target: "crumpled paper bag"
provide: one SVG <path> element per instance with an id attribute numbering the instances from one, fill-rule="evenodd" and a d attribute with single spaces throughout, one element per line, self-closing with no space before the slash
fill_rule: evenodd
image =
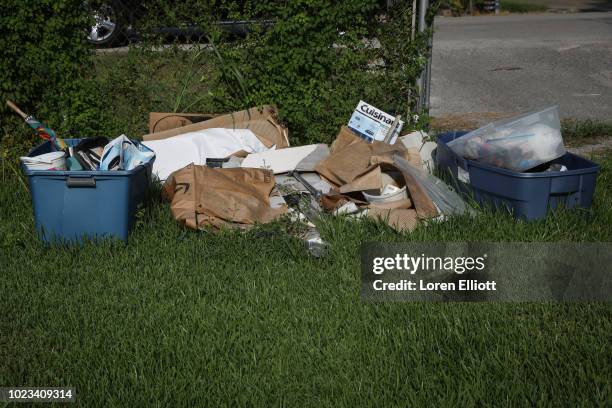
<path id="1" fill-rule="evenodd" d="M 270 204 L 270 195 L 275 185 L 274 175 L 269 170 L 246 168 L 212 168 L 191 164 L 172 173 L 164 184 L 164 194 L 171 202 L 171 211 L 175 219 L 190 228 L 201 229 L 210 226 L 217 228 L 225 226 L 246 229 L 256 223 L 267 223 L 281 216 L 287 212 L 287 207 L 272 208 Z"/>
<path id="2" fill-rule="evenodd" d="M 407 211 L 393 211 L 394 219 L 396 215 L 409 220 L 404 223 L 394 221 L 394 225 L 412 226 L 413 215 L 419 218 L 429 218 L 437 216 L 438 212 L 434 204 L 423 187 L 411 174 L 402 172 L 394 165 L 394 159 L 397 154 L 413 165 L 420 168 L 422 164 L 420 155 L 416 149 L 407 149 L 402 143 L 390 144 L 380 142 L 368 143 L 352 132 L 348 127 L 343 126 L 330 149 L 330 156 L 318 163 L 315 169 L 319 174 L 334 185 L 335 190 L 322 198 L 322 205 L 326 210 L 333 211 L 351 200 L 360 206 L 375 207 L 363 201 L 360 191 L 382 189 L 382 173 L 399 173 L 408 191 L 415 213 Z M 385 214 L 390 210 L 387 206 Z M 373 214 L 377 213 L 376 209 Z"/>
<path id="3" fill-rule="evenodd" d="M 315 166 L 317 172 L 338 187 L 351 183 L 359 185 L 362 190 L 381 188 L 380 181 L 375 181 L 370 173 L 377 166 L 371 162 L 372 157 L 388 157 L 392 163 L 393 154 L 397 153 L 402 155 L 411 162 L 420 164 L 420 157 L 416 151 L 412 152 L 408 150 L 401 144 L 392 145 L 380 142 L 368 143 L 355 134 L 347 127 L 343 126 L 330 149 L 330 155 Z M 364 180 L 360 182 L 356 180 L 363 177 L 370 181 Z"/>

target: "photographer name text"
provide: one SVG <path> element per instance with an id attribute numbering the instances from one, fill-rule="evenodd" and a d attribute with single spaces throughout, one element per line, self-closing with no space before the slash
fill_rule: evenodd
<path id="1" fill-rule="evenodd" d="M 466 272 L 479 272 L 485 270 L 487 254 L 477 257 L 444 257 L 419 255 L 421 256 L 411 256 L 407 254 L 397 254 L 391 257 L 377 257 L 372 260 L 372 273 L 378 276 L 390 271 L 401 271 L 409 275 L 414 275 L 420 272 L 447 271 L 460 275 Z M 374 290 L 381 291 L 497 291 L 497 284 L 494 280 L 459 279 L 452 282 L 433 282 L 422 279 L 411 280 L 407 279 L 402 279 L 393 282 L 377 279 L 372 284 Z"/>

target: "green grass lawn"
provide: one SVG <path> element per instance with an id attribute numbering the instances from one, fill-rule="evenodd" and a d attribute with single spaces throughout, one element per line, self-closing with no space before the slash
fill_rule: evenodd
<path id="1" fill-rule="evenodd" d="M 11 170 L 3 168 L 0 199 L 0 385 L 25 386 L 76 386 L 78 403 L 83 406 L 227 406 L 416 405 L 439 406 L 494 405 L 606 405 L 610 400 L 612 312 L 607 304 L 388 303 L 368 304 L 360 302 L 359 244 L 368 241 L 608 241 L 612 240 L 612 154 L 595 158 L 602 166 L 592 212 L 560 212 L 539 223 L 517 222 L 504 214 L 480 213 L 475 219 L 455 218 L 443 223 L 422 226 L 410 234 L 400 235 L 381 224 L 330 219 L 322 223 L 321 232 L 330 245 L 328 255 L 319 260 L 309 257 L 299 241 L 286 234 L 283 222 L 259 227 L 246 233 L 226 232 L 217 234 L 184 230 L 173 221 L 167 204 L 155 196 L 141 215 L 127 246 L 117 242 L 87 244 L 80 248 L 46 247 L 34 238 L 29 192 L 15 179 Z"/>
<path id="2" fill-rule="evenodd" d="M 549 8 L 545 5 L 533 1 L 511 0 L 501 0 L 500 5 L 502 11 L 506 11 L 512 13 L 521 13 L 540 12 L 544 12 Z"/>

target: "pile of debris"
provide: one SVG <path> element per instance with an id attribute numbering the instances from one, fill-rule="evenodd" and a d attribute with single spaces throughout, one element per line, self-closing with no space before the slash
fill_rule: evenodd
<path id="1" fill-rule="evenodd" d="M 56 191 L 58 212 L 70 200 L 79 201 L 86 196 L 64 188 L 102 186 L 123 195 L 114 214 L 122 213 L 121 236 L 126 237 L 137 207 L 146 188 L 143 175 L 154 176 L 164 182 L 163 189 L 175 220 L 192 229 L 248 228 L 284 217 L 306 224 L 302 236 L 313 253 L 320 254 L 326 246 L 317 232 L 315 222 L 323 213 L 354 218 L 369 217 L 386 223 L 397 231 L 409 231 L 425 220 L 440 220 L 450 215 L 474 213 L 460 196 L 433 174 L 435 149 L 438 168 L 449 170 L 456 180 L 471 186 L 477 201 L 509 206 L 519 215 L 534 218 L 545 216 L 549 205 L 561 202 L 558 197 L 551 203 L 553 193 L 550 180 L 557 177 L 556 189 L 565 194 L 563 203 L 575 204 L 575 194 L 582 196 L 579 204 L 588 207 L 592 199 L 597 169 L 593 163 L 583 163 L 564 151 L 556 107 L 491 124 L 464 135 L 440 135 L 437 144 L 427 140 L 427 134 L 418 131 L 402 136 L 403 121 L 360 100 L 346 127 L 341 127 L 331 146 L 319 144 L 291 147 L 287 128 L 280 123 L 275 106 L 264 106 L 224 115 L 189 113 L 150 113 L 150 132 L 138 143 L 122 135 L 111 141 L 102 137 L 63 141 L 51 130 L 9 103 L 47 142 L 31 152 L 22 162 L 31 181 L 38 177 L 41 190 Z M 45 222 L 36 221 L 62 235 L 68 229 L 53 220 L 51 214 L 45 214 Z M 66 186 L 55 186 L 56 173 L 49 177 L 48 170 L 63 171 Z M 123 190 L 111 182 L 120 169 L 125 177 Z M 97 234 L 109 232 L 97 224 L 92 230 Z M 71 236 L 85 231 L 70 225 Z M 586 186 L 577 193 L 572 189 L 575 184 Z M 96 195 L 87 195 L 90 204 L 94 202 Z M 558 189 L 567 184 L 567 191 Z"/>
<path id="2" fill-rule="evenodd" d="M 368 113 L 362 115 L 358 108 L 365 103 L 361 102 L 348 125 L 342 127 L 332 145 L 317 144 L 295 147 L 289 147 L 288 130 L 278 121 L 276 107 L 266 106 L 214 117 L 198 114 L 175 114 L 151 113 L 151 132 L 143 137 L 143 144 L 157 154 L 152 172 L 164 183 L 165 196 L 170 200 L 173 216 L 185 226 L 196 229 L 230 227 L 244 229 L 258 223 L 265 223 L 286 215 L 309 224 L 309 240 L 319 240 L 313 221 L 323 212 L 354 217 L 369 217 L 386 222 L 398 231 L 412 230 L 420 220 L 438 218 L 446 213 L 460 213 L 468 211 L 462 200 L 449 189 L 436 189 L 439 180 L 427 172 L 433 168 L 431 154 L 436 144 L 424 141 L 420 131 L 399 138 L 402 122 L 366 104 Z M 208 120 L 185 124 L 203 116 Z M 156 133 L 155 128 L 165 129 Z"/>

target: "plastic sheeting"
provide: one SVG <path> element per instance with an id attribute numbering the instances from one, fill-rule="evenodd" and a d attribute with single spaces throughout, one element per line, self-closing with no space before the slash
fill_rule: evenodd
<path id="1" fill-rule="evenodd" d="M 198 165 L 204 165 L 207 158 L 224 158 L 241 151 L 248 153 L 255 153 L 269 150 L 252 131 L 245 129 L 235 129 L 213 128 L 183 134 L 165 139 L 144 141 L 143 144 L 154 151 L 157 157 L 153 167 L 153 173 L 161 180 L 167 179 L 171 173 L 192 163 Z"/>

